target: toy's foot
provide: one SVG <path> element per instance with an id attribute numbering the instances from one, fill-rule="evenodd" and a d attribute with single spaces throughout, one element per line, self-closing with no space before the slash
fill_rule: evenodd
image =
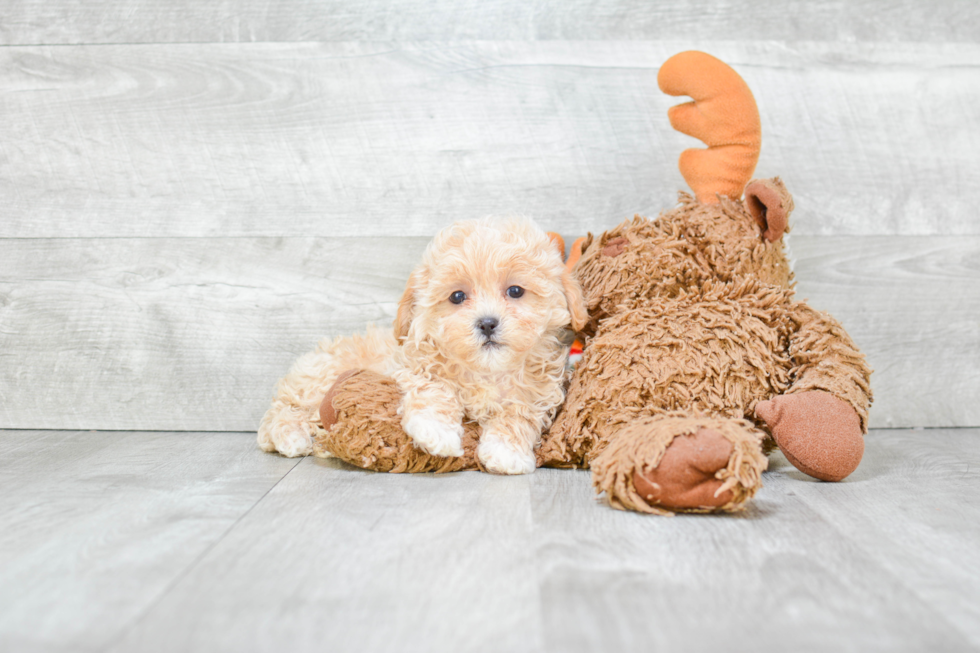
<path id="1" fill-rule="evenodd" d="M 323 429 L 330 430 L 337 421 L 338 417 L 333 402 L 334 398 L 343 386 L 344 381 L 361 371 L 358 368 L 346 371 L 339 375 L 335 382 L 329 389 L 321 402 L 319 410 L 320 422 Z"/>
<path id="2" fill-rule="evenodd" d="M 732 444 L 718 432 L 708 428 L 701 428 L 695 433 L 674 438 L 657 467 L 649 470 L 637 469 L 632 476 L 635 489 L 648 504 L 668 509 L 700 509 L 718 508 L 730 502 L 734 498 L 731 489 L 723 489 L 724 482 L 717 477 L 718 472 L 726 468 L 733 449 Z"/>
<path id="3" fill-rule="evenodd" d="M 348 463 L 366 469 L 384 472 L 450 472 L 477 468 L 476 451 L 479 429 L 475 424 L 466 425 L 458 456 L 448 457 L 433 455 L 416 447 L 413 439 L 403 430 L 398 410 L 402 395 L 393 379 L 367 370 L 354 370 L 340 376 L 324 397 L 320 410 L 321 429 L 313 436 L 313 451 L 317 456 L 333 455 Z"/>
<path id="4" fill-rule="evenodd" d="M 676 415 L 666 417 L 650 417 L 628 425 L 612 439 L 610 444 L 590 462 L 597 491 L 605 492 L 612 507 L 650 513 L 739 511 L 761 486 L 761 473 L 768 463 L 760 448 L 764 434 L 745 420 Z"/>
<path id="5" fill-rule="evenodd" d="M 760 402 L 755 409 L 756 415 L 767 423 L 777 444 L 789 461 L 801 471 L 820 480 L 839 481 L 845 478 L 855 470 L 861 461 L 864 450 L 864 440 L 858 414 L 849 404 L 829 393 L 817 389 L 796 394 L 780 395 L 769 401 Z"/>

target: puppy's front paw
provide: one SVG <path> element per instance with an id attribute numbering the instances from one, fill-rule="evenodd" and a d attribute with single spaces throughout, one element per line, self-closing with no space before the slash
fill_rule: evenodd
<path id="1" fill-rule="evenodd" d="M 536 460 L 533 452 L 524 452 L 507 443 L 499 436 L 491 432 L 485 431 L 477 448 L 477 454 L 479 459 L 490 472 L 498 474 L 524 474 L 534 472 L 536 465 Z"/>
<path id="2" fill-rule="evenodd" d="M 461 439 L 463 432 L 462 424 L 452 424 L 424 413 L 414 413 L 403 425 L 404 430 L 410 435 L 417 446 L 433 455 L 445 457 L 456 457 L 464 455 Z"/>

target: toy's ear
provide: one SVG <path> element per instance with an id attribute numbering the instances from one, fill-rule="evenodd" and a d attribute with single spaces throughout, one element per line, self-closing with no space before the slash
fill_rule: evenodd
<path id="1" fill-rule="evenodd" d="M 792 197 L 781 180 L 776 177 L 771 179 L 761 180 L 753 180 L 746 186 L 744 203 L 746 208 L 755 220 L 763 236 L 767 241 L 774 242 L 780 239 L 784 233 L 789 231 L 789 216 L 795 206 Z"/>
<path id="2" fill-rule="evenodd" d="M 571 325 L 574 331 L 579 332 L 585 327 L 588 322 L 588 315 L 584 296 L 580 285 L 570 269 L 570 267 L 566 267 L 562 274 L 561 281 L 568 308 L 571 315 Z"/>
<path id="3" fill-rule="evenodd" d="M 426 271 L 422 268 L 417 268 L 410 276 L 402 296 L 399 302 L 394 325 L 395 337 L 399 341 L 407 337 L 414 315 L 417 296 L 426 283 Z"/>

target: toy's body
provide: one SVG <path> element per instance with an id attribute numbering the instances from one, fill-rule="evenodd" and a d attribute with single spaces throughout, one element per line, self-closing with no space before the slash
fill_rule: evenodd
<path id="1" fill-rule="evenodd" d="M 763 449 L 772 419 L 764 402 L 779 397 L 786 423 L 813 404 L 828 399 L 848 405 L 854 418 L 842 425 L 836 417 L 807 422 L 829 443 L 842 441 L 848 455 L 808 459 L 809 473 L 834 481 L 849 474 L 860 460 L 869 397 L 864 360 L 835 320 L 793 300 L 790 271 L 779 239 L 769 243 L 743 204 L 727 200 L 705 205 L 684 194 L 681 206 L 651 221 L 635 217 L 587 243 L 576 269 L 586 295 L 591 317 L 587 346 L 570 387 L 563 409 L 539 450 L 540 463 L 549 466 L 580 466 L 592 468 L 596 485 L 618 506 L 651 511 L 650 502 L 669 509 L 734 509 L 759 488 L 759 474 L 766 466 Z M 698 447 L 713 452 L 703 458 L 695 452 L 679 461 L 681 478 L 664 478 L 660 460 L 680 436 L 694 436 Z M 768 188 L 788 199 L 778 180 L 754 183 L 749 190 Z M 776 439 L 793 456 L 795 431 L 784 438 L 777 428 Z M 696 457 L 698 478 L 684 478 L 688 465 Z"/>
<path id="2" fill-rule="evenodd" d="M 595 485 L 615 507 L 647 512 L 737 510 L 761 487 L 760 475 L 766 466 L 765 449 L 775 442 L 798 468 L 818 478 L 840 481 L 860 463 L 870 401 L 869 368 L 837 321 L 793 299 L 792 276 L 781 242 L 793 201 L 778 179 L 745 183 L 755 164 L 746 160 L 744 144 L 758 152 L 758 118 L 743 96 L 722 98 L 719 93 L 749 93 L 729 67 L 702 53 L 683 53 L 661 68 L 661 87 L 675 95 L 684 92 L 678 79 L 707 74 L 721 80 L 686 91 L 696 100 L 671 112 L 674 127 L 703 139 L 712 149 L 685 153 L 680 166 L 699 199 L 682 193 L 680 206 L 651 221 L 636 217 L 584 243 L 575 270 L 587 299 L 590 316 L 584 355 L 573 376 L 564 406 L 537 451 L 538 466 L 591 468 Z M 362 371 L 339 382 L 320 408 L 325 428 L 316 438 L 315 451 L 329 452 L 357 466 L 382 471 L 454 471 L 479 468 L 473 453 L 479 432 L 468 428 L 462 458 L 438 458 L 413 449 L 391 408 L 397 405 L 397 388 L 386 378 Z M 755 125 L 723 120 L 722 135 L 709 130 L 716 107 L 755 116 Z M 722 165 L 712 166 L 713 150 L 721 150 Z"/>

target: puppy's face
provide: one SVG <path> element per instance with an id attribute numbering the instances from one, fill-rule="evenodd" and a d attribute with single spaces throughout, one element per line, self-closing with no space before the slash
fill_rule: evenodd
<path id="1" fill-rule="evenodd" d="M 557 339 L 569 324 L 579 329 L 586 319 L 580 288 L 567 272 L 555 247 L 546 234 L 527 220 L 509 219 L 500 221 L 483 220 L 456 223 L 438 234 L 425 253 L 422 264 L 411 276 L 396 319 L 396 334 L 401 338 L 432 341 L 445 357 L 468 367 L 490 371 L 511 368 L 536 346 L 557 347 Z"/>

